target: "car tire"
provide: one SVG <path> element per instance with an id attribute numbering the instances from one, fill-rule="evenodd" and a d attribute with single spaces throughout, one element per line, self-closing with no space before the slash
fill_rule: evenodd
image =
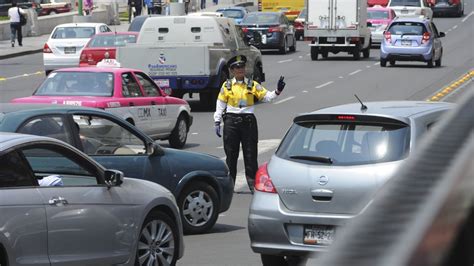
<path id="1" fill-rule="evenodd" d="M 387 61 L 386 59 L 382 59 L 381 57 L 380 62 L 380 66 L 382 67 L 386 67 Z"/>
<path id="2" fill-rule="evenodd" d="M 431 57 L 427 62 L 427 67 L 429 68 L 433 68 L 434 64 L 434 53 L 432 53 Z"/>
<path id="3" fill-rule="evenodd" d="M 261 257 L 262 265 L 265 266 L 284 266 L 288 265 L 284 257 L 282 256 L 272 255 L 262 254 L 260 255 Z"/>
<path id="4" fill-rule="evenodd" d="M 280 54 L 286 54 L 288 50 L 287 38 L 285 37 L 284 41 L 284 45 L 282 47 L 281 46 L 279 50 Z"/>
<path id="5" fill-rule="evenodd" d="M 327 59 L 328 57 L 329 52 L 327 51 L 322 51 L 321 54 L 323 59 Z"/>
<path id="6" fill-rule="evenodd" d="M 54 15 L 58 13 L 54 10 L 52 10 L 47 14 L 50 15 Z"/>
<path id="7" fill-rule="evenodd" d="M 213 187 L 203 182 L 198 181 L 190 184 L 185 187 L 178 197 L 178 204 L 183 224 L 183 229 L 186 234 L 195 234 L 204 233 L 210 230 L 215 224 L 218 218 L 219 206 L 219 199 L 217 193 Z"/>
<path id="8" fill-rule="evenodd" d="M 261 68 L 257 65 L 254 66 L 253 76 L 253 80 L 254 80 L 259 83 L 262 83 L 263 81 L 262 73 Z"/>
<path id="9" fill-rule="evenodd" d="M 171 133 L 171 134 L 168 140 L 169 144 L 172 148 L 181 149 L 184 147 L 187 139 L 187 136 L 189 129 L 188 123 L 186 118 L 184 114 L 180 114 L 178 118 L 175 126 Z"/>
<path id="10" fill-rule="evenodd" d="M 314 61 L 318 60 L 318 52 L 319 52 L 317 47 L 313 46 L 311 46 L 310 55 L 311 55 L 311 59 Z"/>
<path id="11" fill-rule="evenodd" d="M 297 46 L 296 42 L 296 38 L 293 38 L 293 45 L 289 48 L 291 52 L 296 52 L 296 44 Z"/>
<path id="12" fill-rule="evenodd" d="M 437 67 L 441 67 L 442 63 L 442 57 L 443 53 L 442 50 L 439 58 L 439 60 L 438 58 L 435 62 L 435 66 Z"/>
<path id="13" fill-rule="evenodd" d="M 395 60 L 391 60 L 389 61 L 390 65 L 391 66 L 395 66 L 396 61 Z"/>
<path id="14" fill-rule="evenodd" d="M 179 253 L 179 240 L 177 224 L 174 220 L 165 213 L 161 211 L 153 211 L 146 218 L 140 230 L 136 252 L 135 266 L 148 265 L 175 265 L 178 259 Z M 152 262 L 158 262 L 156 263 L 150 263 Z"/>
<path id="15" fill-rule="evenodd" d="M 358 60 L 360 60 L 360 47 L 358 46 L 354 48 L 353 53 L 353 59 L 357 61 Z"/>

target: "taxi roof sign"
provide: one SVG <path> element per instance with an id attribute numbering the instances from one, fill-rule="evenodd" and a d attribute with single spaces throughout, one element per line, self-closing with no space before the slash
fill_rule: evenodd
<path id="1" fill-rule="evenodd" d="M 115 59 L 104 59 L 99 62 L 98 62 L 96 66 L 99 67 L 117 68 L 120 68 L 121 66 L 121 64 Z"/>

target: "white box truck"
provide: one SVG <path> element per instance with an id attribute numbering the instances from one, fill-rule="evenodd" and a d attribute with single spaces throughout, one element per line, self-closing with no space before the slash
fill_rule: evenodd
<path id="1" fill-rule="evenodd" d="M 307 15 L 306 20 L 306 26 L 304 32 L 305 39 L 311 41 L 310 45 L 311 49 L 311 60 L 317 60 L 320 53 L 323 58 L 327 58 L 329 52 L 336 54 L 340 52 L 346 52 L 353 55 L 354 60 L 359 60 L 362 52 L 364 58 L 370 57 L 370 30 L 367 24 L 367 0 L 306 0 Z"/>

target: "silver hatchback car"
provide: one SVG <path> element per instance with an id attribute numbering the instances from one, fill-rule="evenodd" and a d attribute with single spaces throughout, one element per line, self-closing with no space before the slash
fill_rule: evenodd
<path id="1" fill-rule="evenodd" d="M 357 104 L 350 104 L 327 108 L 297 116 L 277 150 L 268 163 L 261 166 L 257 173 L 255 183 L 255 191 L 250 207 L 248 222 L 248 229 L 253 251 L 261 254 L 263 265 L 287 265 L 288 260 L 295 261 L 304 261 L 311 252 L 323 251 L 330 245 L 340 229 L 350 219 L 362 213 L 369 205 L 376 192 L 414 149 L 423 135 L 440 117 L 443 113 L 452 108 L 454 104 L 444 103 L 405 101 L 393 101 L 391 102 L 370 102 L 365 105 Z"/>
<path id="2" fill-rule="evenodd" d="M 178 208 L 171 192 L 158 184 L 143 180 L 131 179 L 124 179 L 121 172 L 114 170 L 107 170 L 75 148 L 58 140 L 44 137 L 11 133 L 0 133 L 0 265 L 160 265 L 174 265 L 183 254 L 183 232 Z"/>

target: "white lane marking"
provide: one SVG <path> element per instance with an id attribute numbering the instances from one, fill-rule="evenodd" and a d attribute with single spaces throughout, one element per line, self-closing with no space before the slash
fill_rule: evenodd
<path id="1" fill-rule="evenodd" d="M 362 71 L 363 70 L 359 69 L 355 71 L 348 74 L 351 76 L 358 73 Z"/>
<path id="2" fill-rule="evenodd" d="M 454 27 L 453 25 L 453 30 L 455 30 L 458 26 L 459 25 L 455 25 Z"/>
<path id="3" fill-rule="evenodd" d="M 294 98 L 295 98 L 295 96 L 292 96 L 288 97 L 284 99 L 278 101 L 272 104 L 280 104 L 284 102 L 288 101 Z"/>
<path id="4" fill-rule="evenodd" d="M 367 65 L 366 68 L 371 68 L 371 66 Z"/>
<path id="5" fill-rule="evenodd" d="M 190 134 L 192 135 L 198 135 L 200 133 L 194 132 L 192 133 Z"/>
<path id="6" fill-rule="evenodd" d="M 474 11 L 471 12 L 471 13 L 464 18 L 462 20 L 463 23 L 471 16 L 474 14 Z"/>
<path id="7" fill-rule="evenodd" d="M 303 90 L 302 93 L 308 93 L 308 91 L 307 90 Z"/>
<path id="8" fill-rule="evenodd" d="M 307 55 L 306 53 L 306 56 L 310 56 L 309 52 Z"/>
<path id="9" fill-rule="evenodd" d="M 341 79 L 345 78 L 342 76 L 337 77 L 340 79 Z"/>
<path id="10" fill-rule="evenodd" d="M 379 65 L 381 63 L 379 62 L 373 64 L 375 67 L 375 65 Z"/>
<path id="11" fill-rule="evenodd" d="M 449 30 L 445 33 L 452 31 L 452 29 L 447 29 Z"/>
<path id="12" fill-rule="evenodd" d="M 319 89 L 328 85 L 332 84 L 334 81 L 330 81 L 328 82 L 327 82 L 318 86 L 314 87 L 317 89 Z"/>
<path id="13" fill-rule="evenodd" d="M 300 59 L 304 57 L 303 56 L 299 56 Z"/>
<path id="14" fill-rule="evenodd" d="M 284 63 L 293 61 L 293 59 L 286 59 L 288 60 L 283 60 L 277 62 L 279 63 Z"/>

